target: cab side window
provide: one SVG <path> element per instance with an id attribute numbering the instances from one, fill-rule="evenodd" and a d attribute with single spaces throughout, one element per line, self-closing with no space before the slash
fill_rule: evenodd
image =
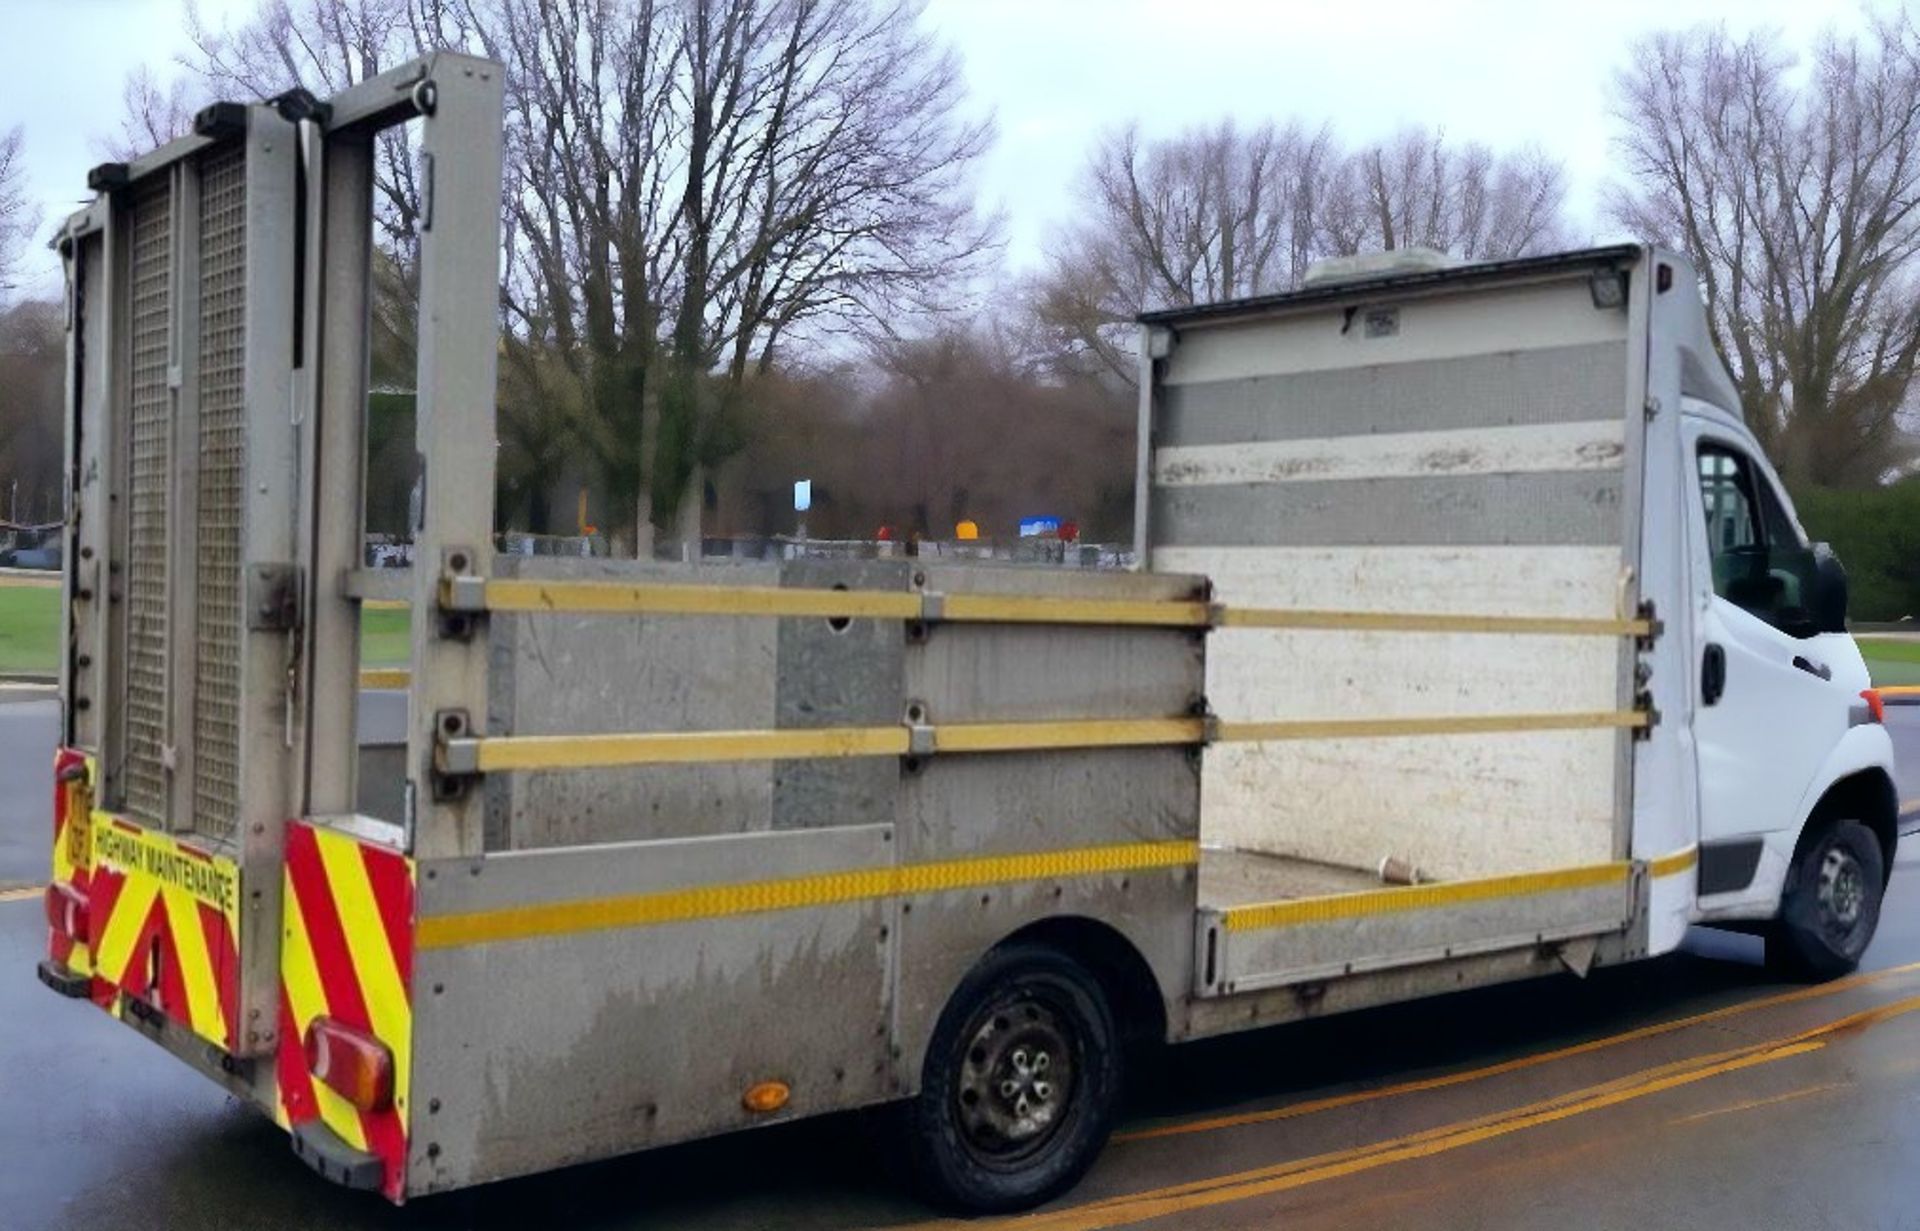
<path id="1" fill-rule="evenodd" d="M 1715 593 L 1793 637 L 1808 637 L 1816 631 L 1806 603 L 1813 590 L 1815 559 L 1772 488 L 1744 454 L 1728 445 L 1702 444 L 1698 454 L 1698 470 Z"/>

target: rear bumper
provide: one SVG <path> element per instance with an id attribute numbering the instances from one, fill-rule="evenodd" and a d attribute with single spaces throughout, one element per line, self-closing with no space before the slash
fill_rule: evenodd
<path id="1" fill-rule="evenodd" d="M 317 1119 L 293 1126 L 290 1131 L 292 1146 L 296 1155 L 323 1178 L 349 1189 L 379 1192 L 384 1184 L 385 1164 L 381 1158 L 369 1152 L 352 1148 Z"/>
<path id="2" fill-rule="evenodd" d="M 42 983 L 64 997 L 75 999 L 87 999 L 90 995 L 92 979 L 89 975 L 75 972 L 50 957 L 39 962 L 36 973 Z"/>

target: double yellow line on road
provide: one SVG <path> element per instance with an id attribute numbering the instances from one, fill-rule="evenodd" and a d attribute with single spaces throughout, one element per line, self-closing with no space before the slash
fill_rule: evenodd
<path id="1" fill-rule="evenodd" d="M 1920 961 L 1748 1000 L 1724 1007 L 1474 1069 L 1291 1104 L 1277 1108 L 1158 1125 L 1115 1135 L 1114 1141 L 1121 1142 L 1178 1136 L 1288 1119 L 1379 1100 L 1471 1083 L 1584 1055 L 1769 1008 L 1824 997 L 1920 971 Z"/>
<path id="2" fill-rule="evenodd" d="M 1886 1020 L 1920 1010 L 1920 995 L 1850 1014 L 1796 1034 L 1648 1068 L 1616 1079 L 1516 1107 L 1361 1146 L 1121 1196 L 989 1225 L 1024 1231 L 1101 1231 L 1270 1195 L 1450 1151 L 1649 1096 L 1728 1073 L 1785 1060 L 1819 1050 L 1834 1036 L 1863 1030 Z M 1758 1008 L 1763 1001 L 1736 1008 Z"/>

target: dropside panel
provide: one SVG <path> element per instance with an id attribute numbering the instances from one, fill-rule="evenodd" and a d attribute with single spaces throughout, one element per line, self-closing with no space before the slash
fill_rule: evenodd
<path id="1" fill-rule="evenodd" d="M 1205 905 L 1200 913 L 1196 993 L 1207 998 L 1312 983 L 1401 966 L 1441 962 L 1466 956 L 1554 945 L 1575 939 L 1621 933 L 1632 917 L 1638 872 L 1630 863 L 1608 863 L 1546 872 L 1421 886 L 1402 886 L 1289 900 Z"/>
<path id="2" fill-rule="evenodd" d="M 871 1103 L 894 1095 L 892 967 L 898 925 L 891 824 L 618 843 L 420 862 L 414 1103 L 438 1109 L 416 1120 L 406 1189 L 415 1196 L 722 1132 Z M 764 1081 L 785 1083 L 792 1096 L 778 1111 L 755 1112 L 742 1103 L 747 1089 Z"/>

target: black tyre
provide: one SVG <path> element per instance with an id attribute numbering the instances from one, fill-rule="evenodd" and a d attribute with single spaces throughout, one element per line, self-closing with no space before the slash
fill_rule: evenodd
<path id="1" fill-rule="evenodd" d="M 1842 820 L 1829 824 L 1805 847 L 1788 873 L 1780 915 L 1766 941 L 1769 964 L 1796 977 L 1827 981 L 1856 969 L 1877 928 L 1886 876 L 1883 851 L 1872 831 L 1858 821 Z"/>
<path id="2" fill-rule="evenodd" d="M 970 1213 L 1004 1213 L 1033 1207 L 1067 1190 L 1086 1172 L 1106 1142 L 1118 1104 L 1122 1080 L 1121 1051 L 1112 1015 L 1098 981 L 1077 962 L 1043 945 L 1010 944 L 990 952 L 957 988 L 937 1023 L 924 1065 L 920 1093 L 907 1105 L 907 1144 L 921 1188 L 936 1203 Z"/>

